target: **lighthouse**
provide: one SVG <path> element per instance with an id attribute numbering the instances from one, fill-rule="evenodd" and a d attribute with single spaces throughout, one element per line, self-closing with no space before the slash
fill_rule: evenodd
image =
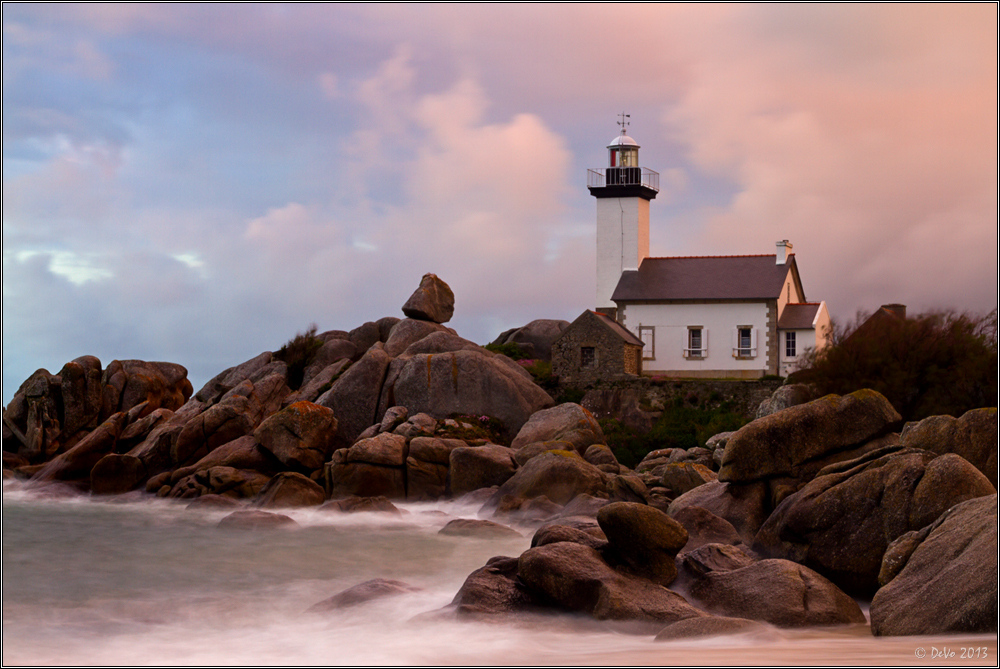
<path id="1" fill-rule="evenodd" d="M 639 166 L 638 152 L 640 145 L 626 133 L 630 115 L 622 113 L 618 122 L 621 127 L 620 132 L 608 146 L 608 165 L 604 168 L 588 169 L 588 190 L 597 200 L 596 275 L 596 309 L 614 317 L 616 306 L 611 298 L 623 271 L 638 269 L 639 265 L 649 254 L 649 203 L 659 192 L 659 173 Z"/>

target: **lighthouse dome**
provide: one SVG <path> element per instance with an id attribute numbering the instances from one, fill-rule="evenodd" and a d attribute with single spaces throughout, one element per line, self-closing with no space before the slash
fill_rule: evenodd
<path id="1" fill-rule="evenodd" d="M 629 147 L 640 148 L 637 142 L 629 136 L 623 133 L 615 137 L 607 147 L 609 149 L 620 147 Z"/>

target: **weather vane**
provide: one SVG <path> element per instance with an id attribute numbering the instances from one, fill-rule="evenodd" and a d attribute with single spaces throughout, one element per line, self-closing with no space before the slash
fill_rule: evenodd
<path id="1" fill-rule="evenodd" d="M 630 115 L 623 112 L 617 116 L 621 116 L 621 121 L 617 121 L 617 124 L 621 126 L 621 134 L 624 135 L 626 134 L 626 127 L 631 123 L 625 119 L 630 119 Z"/>

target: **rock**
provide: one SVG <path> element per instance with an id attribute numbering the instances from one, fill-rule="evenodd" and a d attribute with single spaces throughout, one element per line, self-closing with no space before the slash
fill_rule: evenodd
<path id="1" fill-rule="evenodd" d="M 403 314 L 409 318 L 440 323 L 444 323 L 450 320 L 454 312 L 454 294 L 448 285 L 434 274 L 428 273 L 423 276 L 419 286 L 402 307 Z"/>
<path id="2" fill-rule="evenodd" d="M 519 557 L 517 575 L 537 600 L 548 602 L 561 610 L 588 614 L 599 620 L 629 621 L 660 629 L 663 624 L 705 615 L 692 606 L 680 595 L 650 581 L 623 576 L 606 564 L 595 549 L 573 542 L 559 542 L 528 549 Z"/>
<path id="3" fill-rule="evenodd" d="M 404 405 L 413 413 L 421 412 L 443 419 L 455 414 L 468 415 L 488 415 L 498 419 L 503 425 L 505 439 L 515 434 L 534 412 L 552 406 L 552 400 L 532 379 L 528 373 L 504 356 L 473 350 L 461 350 L 442 354 L 419 354 L 406 359 L 397 359 L 384 387 L 385 406 Z"/>
<path id="4" fill-rule="evenodd" d="M 711 572 L 724 572 L 744 568 L 756 562 L 760 559 L 742 546 L 727 544 L 705 544 L 683 554 L 680 560 L 680 574 L 689 577 L 685 580 L 689 583 L 692 578 L 696 580 Z"/>
<path id="5" fill-rule="evenodd" d="M 707 544 L 726 544 L 733 545 L 742 543 L 742 538 L 731 523 L 705 509 L 695 506 L 691 506 L 678 509 L 672 517 L 683 526 L 688 533 L 688 541 L 679 552 L 685 553 Z"/>
<path id="6" fill-rule="evenodd" d="M 271 477 L 256 471 L 240 469 L 226 466 L 214 466 L 204 470 L 199 470 L 178 480 L 171 488 L 169 492 L 169 497 L 186 499 L 200 496 L 206 494 L 223 494 L 231 497 L 242 498 L 251 498 L 257 496 L 269 482 Z"/>
<path id="7" fill-rule="evenodd" d="M 675 462 L 666 464 L 661 479 L 662 485 L 670 490 L 673 496 L 679 496 L 701 485 L 717 480 L 716 474 L 709 468 L 703 465 L 687 462 Z"/>
<path id="8" fill-rule="evenodd" d="M 330 389 L 341 373 L 349 367 L 352 361 L 351 359 L 340 359 L 326 366 L 308 378 L 298 390 L 288 395 L 283 401 L 283 406 L 288 406 L 299 401 L 315 402 L 319 396 Z"/>
<path id="9" fill-rule="evenodd" d="M 60 396 L 62 404 L 62 434 L 68 438 L 81 430 L 91 430 L 98 426 L 102 405 L 102 382 L 103 372 L 100 360 L 93 356 L 83 356 L 72 361 L 63 366 L 58 375 L 61 379 L 60 388 Z M 191 392 L 188 382 L 188 397 Z"/>
<path id="10" fill-rule="evenodd" d="M 355 360 L 359 358 L 369 350 L 376 343 L 386 341 L 381 335 L 381 330 L 378 324 L 374 322 L 367 322 L 349 332 L 349 339 L 354 345 L 357 352 Z"/>
<path id="11" fill-rule="evenodd" d="M 383 416 L 381 423 L 379 425 L 378 432 L 391 432 L 408 418 L 408 411 L 406 407 L 398 406 L 387 409 Z"/>
<path id="12" fill-rule="evenodd" d="M 407 498 L 414 500 L 433 500 L 449 495 L 448 482 L 450 455 L 454 449 L 466 447 L 466 442 L 458 439 L 443 439 L 428 437 L 417 437 L 410 440 L 408 456 L 406 462 L 407 490 Z"/>
<path id="13" fill-rule="evenodd" d="M 879 636 L 996 632 L 997 622 L 997 494 L 963 502 L 953 507 L 935 522 L 926 537 L 915 549 L 898 575 L 876 593 L 870 608 L 872 634 Z"/>
<path id="14" fill-rule="evenodd" d="M 943 456 L 914 448 L 871 459 L 861 458 L 847 471 L 819 476 L 782 502 L 763 525 L 754 540 L 753 549 L 766 556 L 791 559 L 818 571 L 851 594 L 870 597 L 876 590 L 883 556 L 890 542 L 909 531 L 920 529 L 956 503 L 991 494 L 995 489 L 979 471 L 954 454 Z"/>
<path id="15" fill-rule="evenodd" d="M 426 436 L 433 436 L 437 429 L 438 421 L 426 413 L 418 413 L 411 416 L 393 430 L 393 433 L 401 436 L 408 440 Z"/>
<path id="16" fill-rule="evenodd" d="M 492 343 L 501 345 L 507 343 L 514 343 L 519 345 L 522 351 L 530 359 L 550 360 L 552 343 L 571 324 L 564 320 L 537 319 L 520 328 L 505 332 L 503 338 L 499 338 Z"/>
<path id="17" fill-rule="evenodd" d="M 582 544 L 598 550 L 604 549 L 609 544 L 605 538 L 601 538 L 577 528 L 565 525 L 555 524 L 548 524 L 538 529 L 532 537 L 531 547 L 541 546 L 552 543 L 567 541 Z"/>
<path id="18" fill-rule="evenodd" d="M 643 410 L 644 404 L 642 394 L 638 389 L 630 388 L 598 388 L 588 390 L 579 403 L 599 419 L 612 418 L 619 420 L 623 426 L 639 434 L 645 434 L 649 432 L 658 414 L 654 412 Z"/>
<path id="19" fill-rule="evenodd" d="M 592 518 L 596 521 L 596 517 L 599 510 L 611 502 L 608 499 L 597 497 L 587 494 L 578 494 L 562 509 L 560 516 L 564 517 L 579 516 L 584 516 Z"/>
<path id="20" fill-rule="evenodd" d="M 453 335 L 453 331 L 446 327 L 435 322 L 430 322 L 426 320 L 416 320 L 408 318 L 401 320 L 393 327 L 389 337 L 385 344 L 385 351 L 389 356 L 394 358 L 404 353 L 412 345 L 435 333 L 444 333 Z"/>
<path id="21" fill-rule="evenodd" d="M 873 390 L 861 390 L 846 396 L 829 395 L 802 405 L 794 406 L 758 419 L 746 425 L 729 438 L 718 475 L 721 482 L 747 482 L 779 476 L 796 476 L 800 465 L 833 452 L 846 450 L 865 443 L 890 431 L 901 421 L 899 414 L 883 396 Z"/>
<path id="22" fill-rule="evenodd" d="M 250 400 L 244 395 L 233 395 L 199 414 L 185 424 L 181 430 L 171 448 L 170 461 L 176 465 L 185 465 L 200 459 L 219 446 L 251 433 L 254 427 L 250 413 Z"/>
<path id="23" fill-rule="evenodd" d="M 125 413 L 119 412 L 111 416 L 69 450 L 57 456 L 47 463 L 32 478 L 32 482 L 57 481 L 89 481 L 91 471 L 100 459 L 111 453 L 118 437 L 124 427 Z"/>
<path id="24" fill-rule="evenodd" d="M 253 378 L 262 378 L 261 374 L 266 375 L 280 369 L 284 369 L 284 363 L 274 360 L 270 352 L 264 352 L 253 358 L 233 367 L 227 369 L 217 375 L 209 381 L 194 395 L 194 399 L 208 405 L 213 404 L 229 391 L 244 381 Z"/>
<path id="25" fill-rule="evenodd" d="M 302 389 L 308 387 L 319 373 L 339 362 L 341 369 L 360 355 L 354 343 L 348 338 L 337 338 L 326 339 L 313 356 L 303 373 Z"/>
<path id="26" fill-rule="evenodd" d="M 422 591 L 422 588 L 416 587 L 397 580 L 377 578 L 359 584 L 340 592 L 335 595 L 312 606 L 309 611 L 320 612 L 344 608 L 379 599 Z"/>
<path id="27" fill-rule="evenodd" d="M 759 404 L 756 414 L 756 418 L 761 418 L 793 406 L 797 406 L 809 402 L 815 398 L 814 391 L 806 384 L 789 384 L 778 388 L 771 396 Z"/>
<path id="28" fill-rule="evenodd" d="M 102 391 L 102 401 L 101 416 L 109 416 L 116 412 L 125 412 L 144 401 L 148 401 L 150 409 L 163 408 L 174 410 L 179 409 L 192 394 L 193 389 L 187 377 L 187 370 L 181 365 L 163 362 L 149 362 L 138 360 L 113 360 L 104 371 L 101 379 Z"/>
<path id="29" fill-rule="evenodd" d="M 771 512 L 768 487 L 766 483 L 733 484 L 716 481 L 698 487 L 676 498 L 668 507 L 668 514 L 675 518 L 681 509 L 694 506 L 703 508 L 732 524 L 746 544 L 751 544 L 758 531 Z"/>
<path id="30" fill-rule="evenodd" d="M 142 460 L 132 455 L 112 453 L 104 456 L 95 464 L 90 473 L 90 487 L 93 494 L 121 494 L 137 488 L 146 480 L 146 470 Z"/>
<path id="31" fill-rule="evenodd" d="M 323 488 L 307 477 L 297 472 L 282 472 L 273 477 L 255 498 L 254 505 L 261 508 L 269 508 L 317 506 L 324 502 L 325 496 Z"/>
<path id="32" fill-rule="evenodd" d="M 132 421 L 127 421 L 126 426 L 120 436 L 116 445 L 116 450 L 121 453 L 127 452 L 145 440 L 155 428 L 167 421 L 175 414 L 172 410 L 160 408 L 153 411 L 139 419 Z"/>
<path id="33" fill-rule="evenodd" d="M 722 615 L 764 621 L 780 627 L 803 627 L 867 622 L 864 615 L 856 602 L 832 583 L 807 567 L 787 560 L 767 559 L 734 570 L 709 572 L 689 587 L 691 596 L 710 610 Z"/>
<path id="34" fill-rule="evenodd" d="M 615 561 L 628 566 L 631 571 L 663 586 L 669 585 L 676 577 L 675 556 L 688 540 L 688 534 L 682 525 L 658 509 L 641 504 L 625 502 L 615 502 L 602 507 L 597 513 L 597 520 L 608 541 L 609 546 L 606 555 L 613 553 Z"/>
<path id="35" fill-rule="evenodd" d="M 602 443 L 596 443 L 589 446 L 583 454 L 584 460 L 596 466 L 604 472 L 617 474 L 620 470 L 620 466 L 615 456 L 609 447 Z"/>
<path id="36" fill-rule="evenodd" d="M 218 527 L 245 530 L 260 530 L 295 527 L 299 525 L 291 518 L 285 515 L 258 510 L 238 510 L 224 517 L 219 523 Z"/>
<path id="37" fill-rule="evenodd" d="M 348 449 L 346 455 L 346 462 L 359 462 L 396 467 L 401 467 L 405 464 L 408 453 L 407 442 L 403 436 L 390 433 L 382 433 L 371 438 L 359 440 Z"/>
<path id="38" fill-rule="evenodd" d="M 993 486 L 997 487 L 997 459 L 998 441 L 997 434 L 998 424 L 996 408 L 985 408 L 968 411 L 957 419 L 950 416 L 932 416 L 915 423 L 907 423 L 900 436 L 900 446 L 918 448 L 941 454 L 954 453 L 960 456 L 972 464 L 989 479 Z"/>
<path id="39" fill-rule="evenodd" d="M 402 515 L 401 511 L 384 496 L 366 497 L 351 496 L 346 498 L 328 501 L 320 506 L 319 511 L 335 511 L 345 513 L 369 512 L 384 513 L 390 513 L 398 516 Z"/>
<path id="40" fill-rule="evenodd" d="M 254 430 L 254 436 L 262 448 L 269 452 L 286 467 L 303 473 L 307 473 L 321 469 L 332 453 L 333 443 L 337 428 L 337 421 L 331 409 L 308 402 L 303 401 L 292 404 L 267 418 Z"/>
<path id="41" fill-rule="evenodd" d="M 720 616 L 704 617 L 690 618 L 676 622 L 666 627 L 655 636 L 654 641 L 667 641 L 683 639 L 722 636 L 745 633 L 760 633 L 768 628 L 760 622 L 744 618 L 736 618 Z"/>
<path id="42" fill-rule="evenodd" d="M 514 475 L 516 468 L 512 449 L 502 446 L 488 444 L 480 447 L 459 447 L 451 450 L 449 460 L 449 487 L 452 495 L 459 496 L 477 489 L 501 485 Z"/>
<path id="43" fill-rule="evenodd" d="M 496 509 L 503 498 L 507 496 L 523 500 L 544 495 L 550 500 L 558 504 L 566 504 L 580 493 L 594 495 L 604 490 L 605 475 L 595 467 L 586 462 L 575 453 L 565 452 L 549 452 L 538 456 L 516 471 L 514 475 L 503 484 L 484 506 L 484 510 Z"/>
<path id="44" fill-rule="evenodd" d="M 330 489 L 332 498 L 356 496 L 361 497 L 373 497 L 384 496 L 391 499 L 404 499 L 406 495 L 405 474 L 404 468 L 371 464 L 364 462 L 334 462 L 327 467 L 330 474 Z"/>
<path id="45" fill-rule="evenodd" d="M 591 444 L 606 444 L 606 440 L 599 424 L 591 413 L 578 404 L 566 403 L 557 406 L 535 412 L 519 431 L 510 445 L 515 451 L 535 442 L 562 441 L 569 442 L 577 452 L 583 455 Z"/>
<path id="46" fill-rule="evenodd" d="M 471 573 L 467 578 L 451 603 L 460 617 L 478 619 L 488 619 L 518 615 L 541 609 L 517 578 L 518 558 L 498 556 L 490 559 L 485 566 Z"/>
<path id="47" fill-rule="evenodd" d="M 338 428 L 335 442 L 337 446 L 350 446 L 359 435 L 368 427 L 377 422 L 376 413 L 384 379 L 390 360 L 381 344 L 375 344 L 356 362 L 342 374 L 329 390 L 316 400 L 316 404 L 332 409 L 338 423 Z"/>
<path id="48" fill-rule="evenodd" d="M 446 524 L 439 532 L 439 534 L 451 536 L 477 537 L 494 539 L 499 538 L 522 538 L 521 534 L 515 530 L 506 526 L 486 520 L 470 519 L 455 519 Z"/>
<path id="49" fill-rule="evenodd" d="M 169 476 L 169 480 L 173 483 L 198 471 L 206 470 L 212 467 L 221 466 L 238 469 L 258 471 L 270 478 L 280 470 L 280 463 L 267 451 L 261 450 L 257 441 L 253 435 L 246 435 L 226 443 L 212 451 L 192 465 L 175 469 Z"/>

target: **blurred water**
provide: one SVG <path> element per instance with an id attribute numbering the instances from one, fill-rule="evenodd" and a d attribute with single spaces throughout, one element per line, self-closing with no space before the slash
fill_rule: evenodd
<path id="1" fill-rule="evenodd" d="M 468 574 L 496 555 L 518 555 L 530 545 L 530 538 L 483 539 L 441 536 L 436 532 L 454 517 L 475 517 L 475 508 L 449 503 L 403 505 L 405 515 L 320 513 L 314 510 L 288 510 L 300 527 L 250 532 L 216 527 L 228 511 L 188 510 L 181 503 L 149 498 L 121 501 L 44 495 L 5 481 L 3 491 L 3 664 L 266 665 L 554 664 L 567 665 L 711 664 L 716 665 L 817 664 L 996 665 L 997 636 L 875 639 L 865 625 L 834 629 L 780 630 L 695 641 L 657 643 L 650 637 L 616 633 L 593 622 L 563 615 L 519 624 L 461 622 L 427 614 L 449 604 Z M 421 591 L 321 614 L 306 612 L 312 605 L 372 577 L 397 579 L 419 587 Z M 978 659 L 961 659 L 962 648 L 985 648 Z M 945 658 L 945 647 L 957 654 Z"/>

